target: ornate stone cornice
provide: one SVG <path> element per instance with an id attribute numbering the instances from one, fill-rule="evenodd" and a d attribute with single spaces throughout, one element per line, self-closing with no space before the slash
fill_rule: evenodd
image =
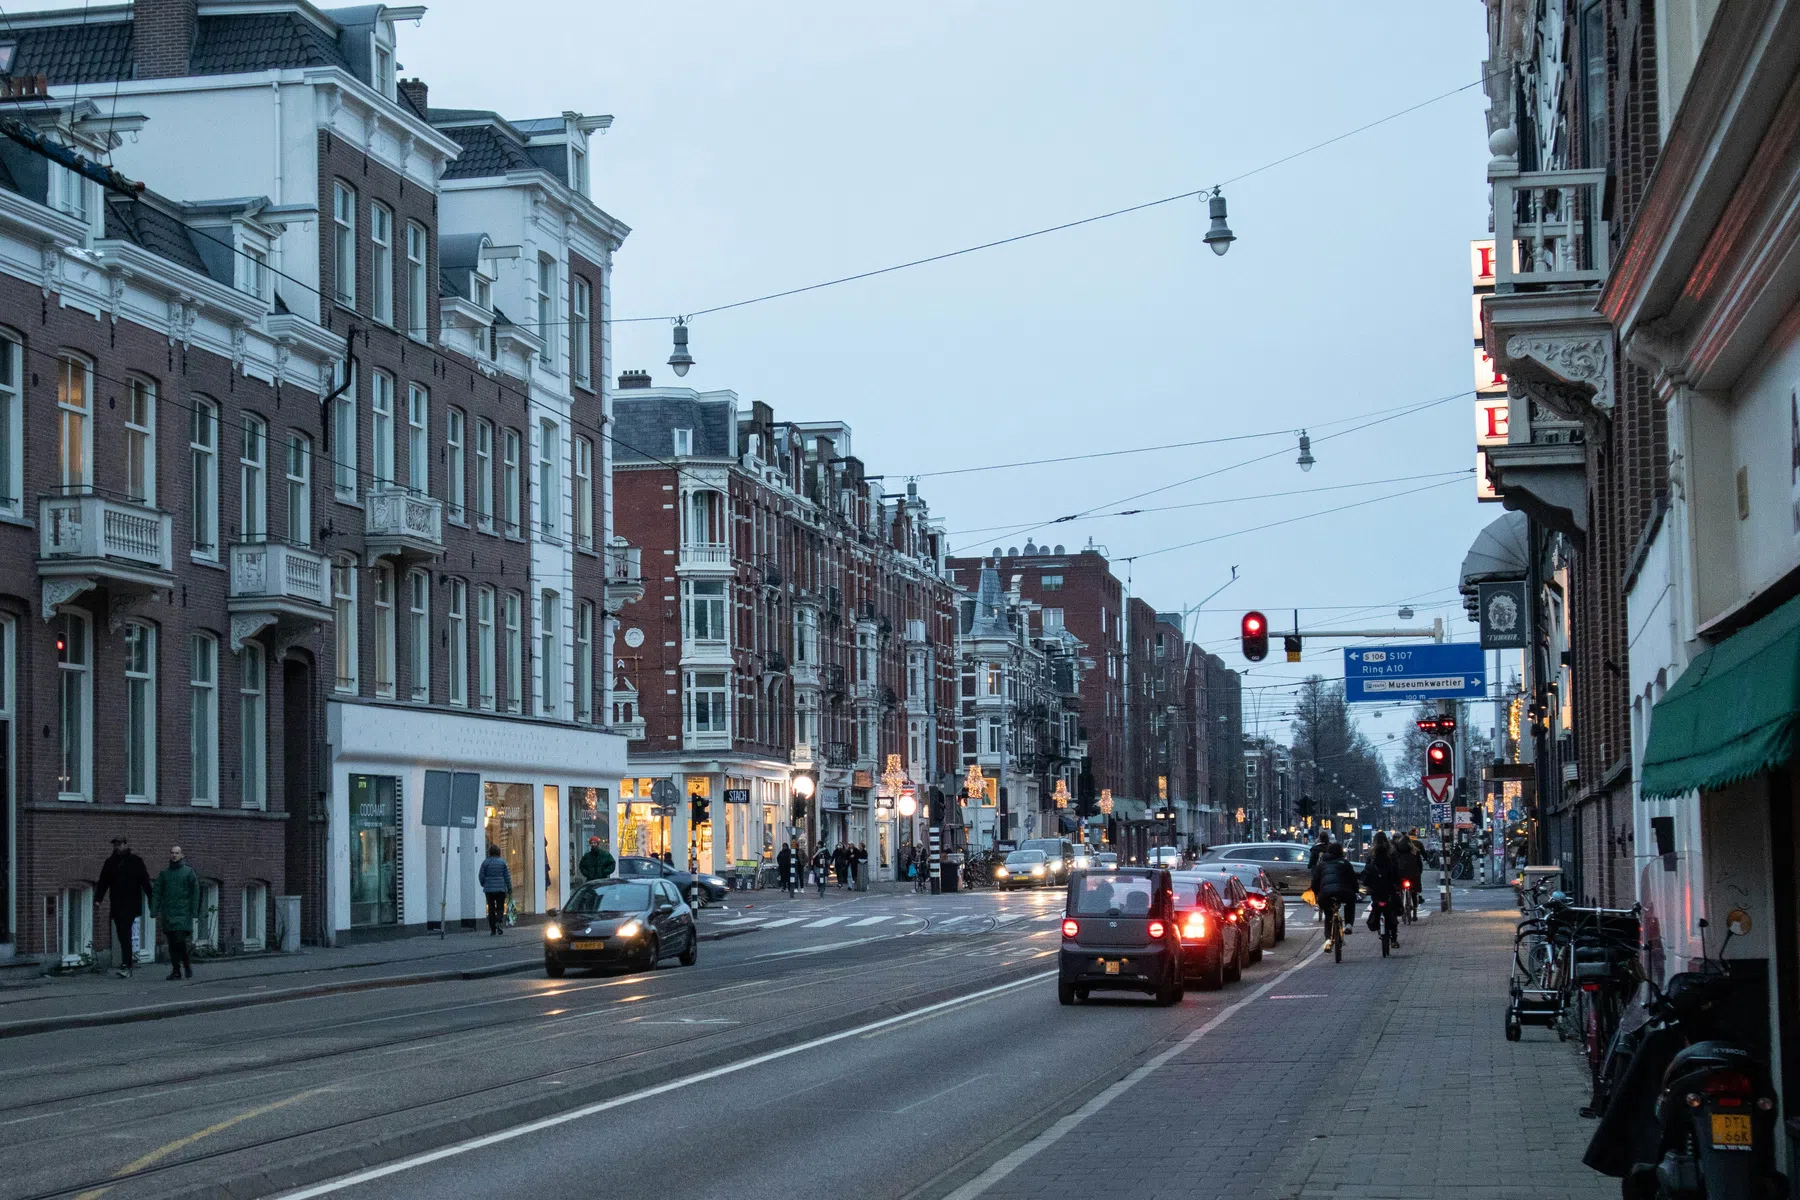
<path id="1" fill-rule="evenodd" d="M 1514 364 L 1509 380 L 1518 378 L 1518 362 L 1525 360 L 1535 364 L 1556 381 L 1573 388 L 1589 389 L 1581 404 L 1608 413 L 1615 407 L 1613 355 L 1611 337 L 1604 334 L 1522 334 L 1508 338 L 1505 354 Z M 1583 393 L 1575 392 L 1570 398 L 1580 397 Z M 1562 405 L 1553 403 L 1551 407 L 1561 409 Z M 1569 419 L 1577 419 L 1572 411 Z"/>
<path id="2" fill-rule="evenodd" d="M 59 607 L 70 602 L 78 596 L 98 586 L 97 579 L 89 577 L 58 576 L 44 579 L 41 586 L 42 619 L 47 622 L 53 619 Z"/>

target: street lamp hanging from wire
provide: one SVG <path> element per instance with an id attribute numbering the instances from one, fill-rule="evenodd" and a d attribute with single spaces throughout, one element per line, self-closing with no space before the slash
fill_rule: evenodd
<path id="1" fill-rule="evenodd" d="M 1236 238 L 1227 221 L 1227 201 L 1223 196 L 1220 188 L 1215 187 L 1207 199 L 1211 224 L 1203 240 L 1217 256 L 1224 256 Z"/>
<path id="2" fill-rule="evenodd" d="M 1303 472 L 1309 472 L 1312 468 L 1316 461 L 1311 451 L 1310 440 L 1306 430 L 1302 429 L 1298 434 L 1299 455 L 1296 461 Z"/>
<path id="3" fill-rule="evenodd" d="M 673 349 L 667 363 L 678 377 L 684 377 L 695 362 L 688 349 L 688 329 L 684 318 L 676 317 L 673 330 Z"/>

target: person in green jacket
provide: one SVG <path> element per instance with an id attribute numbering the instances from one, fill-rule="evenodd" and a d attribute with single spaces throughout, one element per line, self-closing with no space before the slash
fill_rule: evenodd
<path id="1" fill-rule="evenodd" d="M 200 914 L 200 887 L 198 874 L 185 862 L 181 846 L 171 846 L 169 866 L 157 876 L 152 889 L 152 910 L 167 940 L 171 964 L 169 979 L 192 978 L 191 941 L 195 922 Z"/>
<path id="2" fill-rule="evenodd" d="M 579 861 L 578 868 L 584 879 L 590 882 L 606 878 L 611 875 L 615 867 L 614 857 L 605 847 L 603 840 L 598 836 L 590 836 L 589 841 L 589 848 Z"/>

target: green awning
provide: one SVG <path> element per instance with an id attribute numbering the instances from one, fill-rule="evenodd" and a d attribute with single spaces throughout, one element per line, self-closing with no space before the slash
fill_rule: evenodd
<path id="1" fill-rule="evenodd" d="M 1792 758 L 1800 730 L 1800 601 L 1798 597 L 1698 655 L 1653 710 L 1639 789 L 1644 798 L 1674 797 L 1696 789 L 1716 790 L 1782 766 Z"/>

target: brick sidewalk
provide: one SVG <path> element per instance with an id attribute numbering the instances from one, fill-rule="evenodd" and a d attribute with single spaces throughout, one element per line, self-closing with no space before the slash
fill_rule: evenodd
<path id="1" fill-rule="evenodd" d="M 1469 898 L 1470 907 L 1405 929 L 1395 958 L 1381 960 L 1378 940 L 1359 927 L 1340 966 L 1319 952 L 1313 926 L 1295 922 L 1288 942 L 1233 989 L 1202 997 L 1196 1027 L 1309 955 L 1311 961 L 1168 1061 L 987 1191 L 984 1198 L 1022 1200 L 1080 1194 L 1134 1197 L 1229 1197 L 1235 1200 L 1588 1200 L 1617 1197 L 1617 1182 L 1592 1173 L 1578 1161 L 1595 1125 L 1577 1116 L 1585 1097 L 1583 1064 L 1554 1034 L 1530 1028 L 1521 1043 L 1505 1042 L 1502 1028 L 1515 913 L 1504 894 Z"/>

